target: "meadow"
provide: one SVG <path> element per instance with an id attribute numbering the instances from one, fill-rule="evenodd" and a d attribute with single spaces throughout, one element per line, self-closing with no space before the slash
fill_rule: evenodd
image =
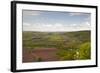
<path id="1" fill-rule="evenodd" d="M 82 31 L 66 32 L 43 32 L 27 31 L 23 31 L 23 35 L 22 33 L 23 39 L 22 38 L 23 44 L 23 59 L 22 59 L 24 63 L 29 62 L 37 62 L 52 61 L 62 61 L 77 60 L 86 60 L 91 59 L 91 31 Z"/>

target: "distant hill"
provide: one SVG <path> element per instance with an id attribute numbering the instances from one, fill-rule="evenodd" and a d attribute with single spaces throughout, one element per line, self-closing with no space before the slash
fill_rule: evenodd
<path id="1" fill-rule="evenodd" d="M 90 42 L 91 37 L 90 39 L 91 32 L 89 31 L 83 31 L 69 32 L 39 32 L 27 31 L 23 31 L 23 46 L 26 47 L 24 46 L 32 48 L 37 47 L 54 47 L 58 46 L 62 44 L 63 45 L 68 45 L 73 44 L 78 45 L 85 42 Z"/>

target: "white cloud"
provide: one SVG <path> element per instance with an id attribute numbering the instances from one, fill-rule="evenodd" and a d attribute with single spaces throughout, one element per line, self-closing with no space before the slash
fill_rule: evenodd
<path id="1" fill-rule="evenodd" d="M 23 23 L 24 27 L 25 25 L 26 27 L 32 25 L 28 23 Z"/>
<path id="2" fill-rule="evenodd" d="M 76 12 L 76 14 L 74 11 L 73 13 L 69 13 L 70 16 L 78 16 L 83 15 L 87 15 L 87 13 L 80 13 Z"/>
<path id="3" fill-rule="evenodd" d="M 24 17 L 26 15 L 31 15 L 35 16 L 40 15 L 41 12 L 39 11 L 34 11 L 28 10 L 24 10 L 23 13 Z"/>
<path id="4" fill-rule="evenodd" d="M 89 21 L 91 20 L 91 17 L 88 17 L 84 20 Z"/>
<path id="5" fill-rule="evenodd" d="M 86 22 L 83 23 L 79 26 L 87 27 L 91 27 L 91 24 L 90 23 L 86 21 Z"/>
<path id="6" fill-rule="evenodd" d="M 77 24 L 71 24 L 71 26 L 77 26 Z"/>
<path id="7" fill-rule="evenodd" d="M 47 25 L 43 25 L 46 27 L 52 27 L 54 25 L 49 24 Z"/>
<path id="8" fill-rule="evenodd" d="M 51 24 L 44 24 L 42 23 L 38 24 L 40 23 L 36 24 L 32 24 L 24 23 L 23 26 L 23 30 L 26 31 L 39 31 L 43 32 L 41 31 L 46 32 L 62 32 L 67 31 L 65 32 L 71 31 L 75 31 L 86 30 L 90 30 L 90 25 L 87 21 L 86 23 L 85 21 L 84 26 L 82 24 L 81 26 L 76 24 L 71 24 L 70 26 L 59 23 Z M 26 27 L 26 25 L 27 25 L 27 26 Z"/>
<path id="9" fill-rule="evenodd" d="M 81 13 L 70 13 L 69 12 L 70 16 L 74 16 L 81 15 Z"/>
<path id="10" fill-rule="evenodd" d="M 89 22 L 85 22 L 86 25 L 89 26 L 90 26 L 90 23 Z"/>
<path id="11" fill-rule="evenodd" d="M 57 27 L 62 27 L 63 25 L 64 24 L 57 23 L 53 25 Z"/>

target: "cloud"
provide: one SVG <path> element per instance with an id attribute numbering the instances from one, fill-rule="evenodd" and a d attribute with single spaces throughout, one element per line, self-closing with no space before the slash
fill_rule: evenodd
<path id="1" fill-rule="evenodd" d="M 82 23 L 82 25 L 79 25 L 79 24 L 71 24 L 70 26 L 59 23 L 55 23 L 55 24 L 44 24 L 44 23 L 38 23 L 38 24 L 28 24 L 28 23 L 25 23 L 23 24 L 23 29 L 24 31 L 40 31 L 40 32 L 65 32 L 66 31 L 66 32 L 69 32 L 70 31 L 90 30 L 90 24 L 88 22 Z M 84 24 L 84 25 L 83 24 Z M 27 26 L 26 26 L 27 25 Z"/>
<path id="2" fill-rule="evenodd" d="M 86 22 L 84 23 L 88 26 L 90 26 L 92 25 L 88 22 Z"/>
<path id="3" fill-rule="evenodd" d="M 86 22 L 83 23 L 79 26 L 87 27 L 91 27 L 91 24 L 90 23 L 86 21 Z"/>
<path id="4" fill-rule="evenodd" d="M 24 26 L 30 26 L 32 24 L 27 23 L 23 23 Z"/>
<path id="5" fill-rule="evenodd" d="M 76 24 L 70 24 L 70 26 L 74 26 L 73 27 L 78 25 Z"/>
<path id="6" fill-rule="evenodd" d="M 60 23 L 56 23 L 56 24 L 53 25 L 57 27 L 62 27 L 64 25 Z"/>
<path id="7" fill-rule="evenodd" d="M 90 21 L 91 19 L 90 15 L 89 17 L 85 18 L 86 21 Z"/>
<path id="8" fill-rule="evenodd" d="M 46 25 L 43 26 L 47 27 L 52 27 L 52 25 L 50 24 Z"/>
<path id="9" fill-rule="evenodd" d="M 23 15 L 30 15 L 35 16 L 40 15 L 41 12 L 39 11 L 34 11 L 28 10 L 24 10 L 23 13 Z"/>
<path id="10" fill-rule="evenodd" d="M 82 13 L 76 12 L 72 12 L 68 14 L 71 16 L 78 16 L 83 15 L 87 15 L 87 13 Z"/>

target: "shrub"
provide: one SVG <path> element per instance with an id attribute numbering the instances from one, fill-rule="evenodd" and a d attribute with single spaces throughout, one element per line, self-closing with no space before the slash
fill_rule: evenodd
<path id="1" fill-rule="evenodd" d="M 78 50 L 76 54 L 78 55 L 75 55 L 79 58 L 77 59 L 90 59 L 91 57 L 91 47 L 90 42 L 86 42 L 86 43 L 81 44 L 79 49 Z"/>

